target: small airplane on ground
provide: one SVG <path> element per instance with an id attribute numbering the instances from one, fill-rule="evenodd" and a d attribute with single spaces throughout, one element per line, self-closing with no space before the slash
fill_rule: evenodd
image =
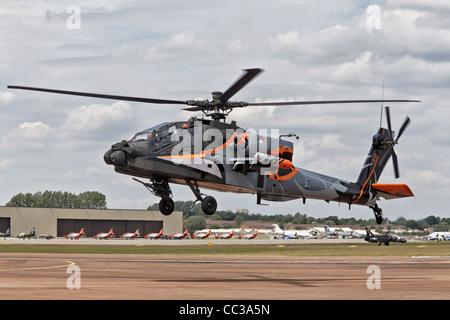
<path id="1" fill-rule="evenodd" d="M 446 241 L 450 239 L 450 232 L 433 232 L 435 233 L 431 233 L 427 238 L 427 240 L 434 241 Z"/>
<path id="2" fill-rule="evenodd" d="M 122 239 L 133 239 L 137 237 L 140 237 L 140 233 L 138 228 L 134 233 L 125 233 L 122 235 L 121 236 Z"/>
<path id="3" fill-rule="evenodd" d="M 282 239 L 289 239 L 287 240 L 292 239 L 299 239 L 299 237 L 295 234 L 284 234 L 282 237 Z"/>
<path id="4" fill-rule="evenodd" d="M 34 226 L 31 231 L 28 233 L 21 233 L 17 234 L 17 238 L 21 238 L 23 239 L 28 238 L 28 239 L 32 238 L 36 238 L 36 232 Z"/>
<path id="5" fill-rule="evenodd" d="M 252 233 L 246 234 L 238 238 L 241 239 L 253 239 L 257 237 L 258 233 L 257 229 L 254 233 Z"/>
<path id="6" fill-rule="evenodd" d="M 168 237 L 171 239 L 173 239 L 177 240 L 187 238 L 187 239 L 189 238 L 188 229 L 185 229 L 187 230 L 183 233 L 176 233 Z"/>
<path id="7" fill-rule="evenodd" d="M 300 236 L 300 232 L 296 230 L 284 230 L 280 228 L 278 224 L 274 224 L 272 225 L 273 229 L 273 234 L 282 236 L 282 239 L 297 239 L 300 237 L 304 238 L 304 236 Z"/>
<path id="8" fill-rule="evenodd" d="M 163 235 L 163 229 L 161 229 L 159 233 L 150 233 L 145 236 L 144 237 L 144 238 L 149 239 L 160 239 Z"/>
<path id="9" fill-rule="evenodd" d="M 406 241 L 405 239 L 398 236 L 399 235 L 392 234 L 378 235 L 374 235 L 369 228 L 366 228 L 367 236 L 363 239 L 366 241 L 372 243 L 378 243 L 378 247 L 379 246 L 383 243 L 388 247 L 390 242 L 398 242 L 405 243 Z"/>
<path id="10" fill-rule="evenodd" d="M 331 230 L 328 225 L 324 225 L 325 232 L 328 234 L 326 235 L 333 236 L 346 238 L 351 237 L 360 237 L 360 236 L 353 232 L 335 231 L 331 231 Z"/>
<path id="11" fill-rule="evenodd" d="M 80 232 L 77 233 L 75 232 L 70 233 L 64 237 L 67 239 L 69 239 L 74 240 L 72 239 L 78 240 L 80 237 L 85 235 L 84 228 L 82 228 Z"/>
<path id="12" fill-rule="evenodd" d="M 231 233 L 227 233 L 221 234 L 216 236 L 216 239 L 231 239 L 234 235 L 234 231 L 233 229 Z"/>
<path id="13" fill-rule="evenodd" d="M 107 239 L 111 237 L 114 233 L 113 234 L 113 229 L 112 229 L 107 233 L 100 233 L 94 236 L 95 239 Z"/>
<path id="14" fill-rule="evenodd" d="M 3 237 L 5 240 L 6 238 L 11 236 L 10 232 L 10 228 L 9 227 L 5 233 L 0 233 L 0 237 Z"/>
<path id="15" fill-rule="evenodd" d="M 210 229 L 208 233 L 200 233 L 193 236 L 194 239 L 204 239 L 208 238 L 211 234 L 211 230 Z"/>

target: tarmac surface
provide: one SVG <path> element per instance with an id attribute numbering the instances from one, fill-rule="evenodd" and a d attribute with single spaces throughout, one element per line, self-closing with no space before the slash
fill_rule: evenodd
<path id="1" fill-rule="evenodd" d="M 440 257 L 309 257 L 249 256 L 123 255 L 0 253 L 0 289 L 3 293 L 1 299 L 131 299 L 170 300 L 254 300 L 343 299 L 443 299 L 448 300 L 450 296 L 450 256 Z"/>

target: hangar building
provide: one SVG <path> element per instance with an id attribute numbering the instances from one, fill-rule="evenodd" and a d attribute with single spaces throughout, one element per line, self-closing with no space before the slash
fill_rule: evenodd
<path id="1" fill-rule="evenodd" d="M 5 232 L 9 227 L 12 236 L 22 232 L 28 232 L 34 227 L 37 235 L 46 234 L 58 237 L 62 237 L 72 232 L 79 232 L 83 227 L 87 236 L 90 237 L 102 232 L 107 232 L 113 227 L 115 235 L 118 236 L 126 232 L 135 232 L 138 228 L 142 236 L 152 232 L 158 232 L 164 228 L 164 234 L 171 234 L 182 231 L 182 212 L 175 212 L 169 216 L 162 215 L 159 211 L 108 209 L 103 210 L 91 209 L 74 209 L 40 208 L 0 207 L 0 232 Z"/>

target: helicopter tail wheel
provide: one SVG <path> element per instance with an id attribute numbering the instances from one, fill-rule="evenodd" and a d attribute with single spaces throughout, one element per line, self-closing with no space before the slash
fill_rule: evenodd
<path id="1" fill-rule="evenodd" d="M 167 216 L 171 214 L 174 210 L 174 201 L 170 198 L 162 198 L 159 203 L 159 207 L 160 211 L 162 214 Z"/>
<path id="2" fill-rule="evenodd" d="M 215 198 L 211 196 L 206 196 L 202 201 L 202 209 L 205 214 L 210 215 L 214 214 L 217 208 L 217 202 Z"/>
<path id="3" fill-rule="evenodd" d="M 383 220 L 382 209 L 376 204 L 370 207 L 373 210 L 377 224 L 382 224 Z"/>

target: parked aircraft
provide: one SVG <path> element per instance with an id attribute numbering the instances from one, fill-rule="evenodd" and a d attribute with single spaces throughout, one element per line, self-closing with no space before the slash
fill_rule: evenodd
<path id="1" fill-rule="evenodd" d="M 216 236 L 216 239 L 231 239 L 234 235 L 234 230 L 232 230 L 231 233 L 227 233 L 221 234 Z"/>
<path id="2" fill-rule="evenodd" d="M 332 231 L 329 227 L 328 225 L 324 225 L 325 232 L 330 236 L 335 236 L 344 238 L 353 237 L 360 237 L 359 235 L 353 232 L 336 231 Z"/>
<path id="3" fill-rule="evenodd" d="M 208 233 L 199 233 L 193 236 L 194 239 L 204 239 L 208 238 L 211 234 L 211 230 L 210 229 Z"/>
<path id="4" fill-rule="evenodd" d="M 299 236 L 303 238 L 305 236 L 301 236 L 299 231 L 297 230 L 284 230 L 280 228 L 278 224 L 274 224 L 272 225 L 273 229 L 273 233 L 276 235 L 281 235 L 282 237 L 282 239 L 288 239 L 298 237 L 296 238 L 297 240 Z"/>
<path id="5" fill-rule="evenodd" d="M 0 233 L 0 237 L 3 237 L 5 240 L 6 238 L 11 236 L 10 232 L 10 228 L 9 227 L 5 233 Z"/>
<path id="6" fill-rule="evenodd" d="M 133 239 L 137 237 L 140 237 L 140 233 L 138 228 L 134 233 L 125 233 L 122 235 L 121 236 L 122 239 Z"/>
<path id="7" fill-rule="evenodd" d="M 160 239 L 163 235 L 163 229 L 161 229 L 159 233 L 150 233 L 145 236 L 144 237 L 144 238 L 149 239 Z"/>
<path id="8" fill-rule="evenodd" d="M 100 233 L 94 236 L 95 239 L 101 239 L 99 240 L 106 239 L 107 239 L 111 237 L 114 233 L 113 234 L 113 229 L 112 229 L 107 233 Z"/>
<path id="9" fill-rule="evenodd" d="M 82 228 L 80 232 L 77 233 L 75 232 L 70 233 L 64 237 L 67 239 L 69 239 L 74 240 L 72 239 L 78 240 L 80 237 L 85 235 L 84 228 Z"/>
<path id="10" fill-rule="evenodd" d="M 398 242 L 405 243 L 406 241 L 405 239 L 398 236 L 399 235 L 392 234 L 378 235 L 374 235 L 369 228 L 366 228 L 367 236 L 363 239 L 366 241 L 372 243 L 378 243 L 378 247 L 379 246 L 383 243 L 388 247 L 390 242 Z"/>
<path id="11" fill-rule="evenodd" d="M 436 241 L 446 240 L 450 239 L 450 232 L 432 232 L 427 238 L 427 240 Z"/>
<path id="12" fill-rule="evenodd" d="M 21 238 L 23 239 L 28 238 L 28 239 L 32 238 L 36 238 L 36 232 L 34 226 L 31 231 L 28 233 L 21 233 L 17 234 L 17 238 Z"/>
<path id="13" fill-rule="evenodd" d="M 241 239 L 252 239 L 256 238 L 258 234 L 258 230 L 257 230 L 253 233 L 246 234 L 238 238 Z"/>
<path id="14" fill-rule="evenodd" d="M 170 236 L 169 238 L 172 239 L 177 239 L 175 240 L 182 239 L 187 238 L 187 239 L 189 238 L 188 229 L 185 229 L 187 230 L 183 233 L 176 233 Z"/>
<path id="15" fill-rule="evenodd" d="M 282 239 L 289 239 L 287 240 L 292 239 L 299 239 L 299 237 L 295 234 L 284 234 L 282 237 Z"/>

